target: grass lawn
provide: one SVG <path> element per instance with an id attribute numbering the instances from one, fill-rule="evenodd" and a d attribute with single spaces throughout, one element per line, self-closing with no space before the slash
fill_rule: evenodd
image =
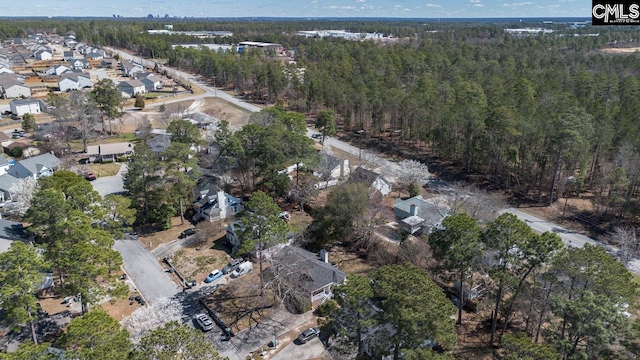
<path id="1" fill-rule="evenodd" d="M 121 163 L 93 163 L 85 165 L 98 177 L 112 176 L 117 174 L 121 166 Z"/>

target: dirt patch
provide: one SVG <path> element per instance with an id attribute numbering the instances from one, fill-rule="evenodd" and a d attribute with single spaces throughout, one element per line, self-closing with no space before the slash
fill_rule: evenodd
<path id="1" fill-rule="evenodd" d="M 130 314 L 141 306 L 138 302 L 134 301 L 132 302 L 128 299 L 118 299 L 114 301 L 108 301 L 101 304 L 101 307 L 105 309 L 108 314 L 119 322 L 125 317 L 130 315 Z M 138 294 L 136 293 L 134 296 Z"/>
<path id="2" fill-rule="evenodd" d="M 336 245 L 329 249 L 329 259 L 331 263 L 339 269 L 347 274 L 367 275 L 377 269 L 377 267 L 371 264 L 367 263 L 367 261 L 352 251 L 350 251 L 344 247 Z"/>
<path id="3" fill-rule="evenodd" d="M 212 236 L 203 235 L 203 240 L 195 242 L 190 245 L 179 250 L 172 254 L 172 261 L 175 267 L 188 279 L 194 279 L 199 282 L 203 281 L 210 272 L 216 269 L 221 270 L 230 259 L 226 249 L 221 244 L 224 238 L 226 232 L 222 231 Z M 202 228 L 199 232 L 203 232 Z"/>
<path id="4" fill-rule="evenodd" d="M 229 284 L 221 288 L 203 300 L 232 331 L 237 333 L 256 325 L 265 319 L 268 319 L 277 309 L 278 300 L 272 290 L 265 289 L 261 296 L 260 285 L 259 272 L 256 270 L 237 279 L 232 279 Z"/>
<path id="5" fill-rule="evenodd" d="M 175 217 L 171 219 L 173 227 L 170 229 L 162 231 L 157 231 L 150 227 L 145 227 L 136 229 L 140 235 L 140 241 L 150 250 L 154 249 L 160 245 L 177 239 L 181 232 L 193 226 L 186 219 L 182 225 L 181 222 L 180 217 Z"/>
<path id="6" fill-rule="evenodd" d="M 50 315 L 56 314 L 65 311 L 69 310 L 69 307 L 63 303 L 63 299 L 59 297 L 52 298 L 47 298 L 37 301 L 41 304 L 42 310 L 46 312 Z"/>
<path id="7" fill-rule="evenodd" d="M 230 126 L 233 130 L 238 130 L 243 126 L 247 124 L 251 113 L 228 102 L 214 97 L 203 98 L 203 103 L 201 107 L 202 112 L 215 117 L 221 120 L 225 120 L 229 122 Z"/>

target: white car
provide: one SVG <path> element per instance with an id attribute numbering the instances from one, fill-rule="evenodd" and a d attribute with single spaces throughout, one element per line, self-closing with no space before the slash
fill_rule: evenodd
<path id="1" fill-rule="evenodd" d="M 248 261 L 246 261 L 237 266 L 235 270 L 231 273 L 231 277 L 233 278 L 237 278 L 246 274 L 252 271 L 252 263 Z"/>
<path id="2" fill-rule="evenodd" d="M 212 330 L 214 326 L 213 321 L 206 315 L 202 313 L 195 315 L 195 319 L 198 324 L 202 330 L 206 332 Z"/>

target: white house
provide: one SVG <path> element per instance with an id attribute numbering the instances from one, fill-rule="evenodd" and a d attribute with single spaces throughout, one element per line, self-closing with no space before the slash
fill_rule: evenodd
<path id="1" fill-rule="evenodd" d="M 195 187 L 194 191 L 196 198 L 194 205 L 196 213 L 194 217 L 195 221 L 204 220 L 208 220 L 211 222 L 226 219 L 228 216 L 233 215 L 242 210 L 241 200 L 226 193 L 220 189 L 208 179 L 205 178 Z"/>
<path id="2" fill-rule="evenodd" d="M 352 172 L 350 177 L 350 181 L 361 182 L 367 183 L 371 189 L 374 189 L 378 191 L 384 196 L 386 196 L 391 193 L 392 189 L 391 183 L 379 174 L 371 170 L 363 168 L 361 165 Z"/>
<path id="3" fill-rule="evenodd" d="M 129 95 L 130 97 L 134 97 L 138 94 L 142 94 L 146 93 L 146 89 L 145 84 L 139 80 L 135 80 L 124 81 L 119 83 L 117 87 L 122 92 Z"/>
<path id="4" fill-rule="evenodd" d="M 8 173 L 9 174 L 17 178 L 24 179 L 22 178 L 32 177 L 37 180 L 38 179 L 45 176 L 51 176 L 55 170 L 59 167 L 60 161 L 57 157 L 49 153 L 45 153 L 40 155 L 25 159 L 18 162 L 13 166 L 9 168 Z"/>
<path id="5" fill-rule="evenodd" d="M 21 98 L 19 97 L 27 98 L 31 96 L 31 89 L 22 82 L 18 80 L 5 78 L 0 78 L 0 89 L 3 98 Z"/>
<path id="6" fill-rule="evenodd" d="M 51 60 L 52 58 L 53 53 L 52 51 L 47 49 L 42 49 L 44 50 L 39 50 L 34 53 L 34 57 L 38 60 Z"/>
<path id="7" fill-rule="evenodd" d="M 63 92 L 71 91 L 80 89 L 80 85 L 77 79 L 77 77 L 67 76 L 63 76 L 59 79 L 58 84 L 59 90 Z"/>
<path id="8" fill-rule="evenodd" d="M 33 114 L 37 114 L 43 111 L 44 107 L 43 103 L 39 100 L 29 99 L 15 99 L 10 102 L 10 108 L 13 115 L 21 116 L 28 113 Z"/>
<path id="9" fill-rule="evenodd" d="M 133 63 L 129 61 L 122 61 L 121 64 L 122 76 L 126 76 L 133 77 L 135 73 L 142 72 L 144 72 L 144 68 L 140 64 L 136 63 Z"/>
<path id="10" fill-rule="evenodd" d="M 394 211 L 399 220 L 400 225 L 403 230 L 412 234 L 422 231 L 431 232 L 433 228 L 438 228 L 441 224 L 443 219 L 448 215 L 448 210 L 426 201 L 421 195 L 404 200 L 400 199 L 396 199 L 394 203 Z"/>
<path id="11" fill-rule="evenodd" d="M 60 91 L 68 91 L 91 87 L 93 86 L 89 73 L 82 73 L 70 72 L 62 75 L 59 80 L 58 83 Z"/>
<path id="12" fill-rule="evenodd" d="M 74 69 L 79 69 L 90 68 L 90 65 L 88 61 L 84 59 L 72 59 L 70 62 L 71 67 Z"/>
<path id="13" fill-rule="evenodd" d="M 44 70 L 44 73 L 51 75 L 59 76 L 66 72 L 70 71 L 71 70 L 67 67 L 62 65 L 57 65 Z"/>
<path id="14" fill-rule="evenodd" d="M 5 73 L 10 74 L 14 74 L 14 71 L 10 69 L 10 68 L 3 65 L 0 65 L 0 74 L 4 74 Z"/>

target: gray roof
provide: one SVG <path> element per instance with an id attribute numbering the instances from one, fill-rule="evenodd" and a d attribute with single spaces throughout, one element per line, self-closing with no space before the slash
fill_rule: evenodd
<path id="1" fill-rule="evenodd" d="M 21 180 L 20 179 L 12 175 L 8 174 L 2 174 L 4 175 L 0 175 L 0 190 L 7 192 L 17 183 Z"/>
<path id="2" fill-rule="evenodd" d="M 317 169 L 318 172 L 328 171 L 330 172 L 338 166 L 339 166 L 342 161 L 335 157 L 326 153 L 322 152 L 321 155 L 321 160 L 320 164 Z M 322 174 L 323 176 L 327 174 Z"/>
<path id="3" fill-rule="evenodd" d="M 346 274 L 333 266 L 320 260 L 315 254 L 303 249 L 292 246 L 286 246 L 272 257 L 277 262 L 278 266 L 282 267 L 280 274 L 285 274 L 286 280 L 290 285 L 304 289 L 310 292 L 317 290 L 333 283 L 337 284 L 341 282 L 346 278 Z"/>
<path id="4" fill-rule="evenodd" d="M 118 89 L 119 88 L 123 86 L 138 87 L 145 87 L 144 83 L 143 83 L 139 80 L 134 79 L 132 80 L 124 81 L 119 83 L 118 85 Z"/>
<path id="5" fill-rule="evenodd" d="M 11 221 L 3 219 L 0 219 L 0 238 L 14 240 L 27 240 L 29 239 L 28 235 L 24 231 L 24 226 L 20 223 Z"/>
<path id="6" fill-rule="evenodd" d="M 220 188 L 214 184 L 212 179 L 205 178 L 195 186 L 194 191 L 195 197 L 197 201 L 193 202 L 201 207 L 205 207 L 209 203 L 209 197 L 213 196 L 217 198 L 217 194 Z"/>
<path id="7" fill-rule="evenodd" d="M 9 164 L 8 160 L 3 156 L 0 156 L 0 166 L 4 166 Z"/>
<path id="8" fill-rule="evenodd" d="M 57 157 L 49 153 L 45 153 L 40 155 L 25 159 L 18 162 L 32 173 L 37 175 L 44 165 L 46 167 L 49 169 L 54 169 L 58 167 L 60 163 L 60 161 Z"/>
<path id="9" fill-rule="evenodd" d="M 397 216 L 402 220 L 411 216 L 411 205 L 417 205 L 417 216 L 425 219 L 425 225 L 430 227 L 435 225 L 440 221 L 448 214 L 447 210 L 425 201 L 420 194 L 417 196 L 413 197 L 406 200 L 396 199 L 394 203 L 394 210 Z"/>
<path id="10" fill-rule="evenodd" d="M 352 172 L 350 176 L 350 180 L 360 182 L 364 182 L 370 185 L 378 178 L 379 178 L 386 183 L 390 185 L 389 181 L 379 174 L 371 170 L 366 169 L 360 165 Z"/>
<path id="11" fill-rule="evenodd" d="M 40 100 L 32 99 L 29 98 L 25 99 L 15 99 L 10 102 L 13 103 L 17 106 L 18 105 L 26 105 L 28 104 L 39 103 L 42 110 L 43 109 L 45 108 L 44 103 Z"/>

